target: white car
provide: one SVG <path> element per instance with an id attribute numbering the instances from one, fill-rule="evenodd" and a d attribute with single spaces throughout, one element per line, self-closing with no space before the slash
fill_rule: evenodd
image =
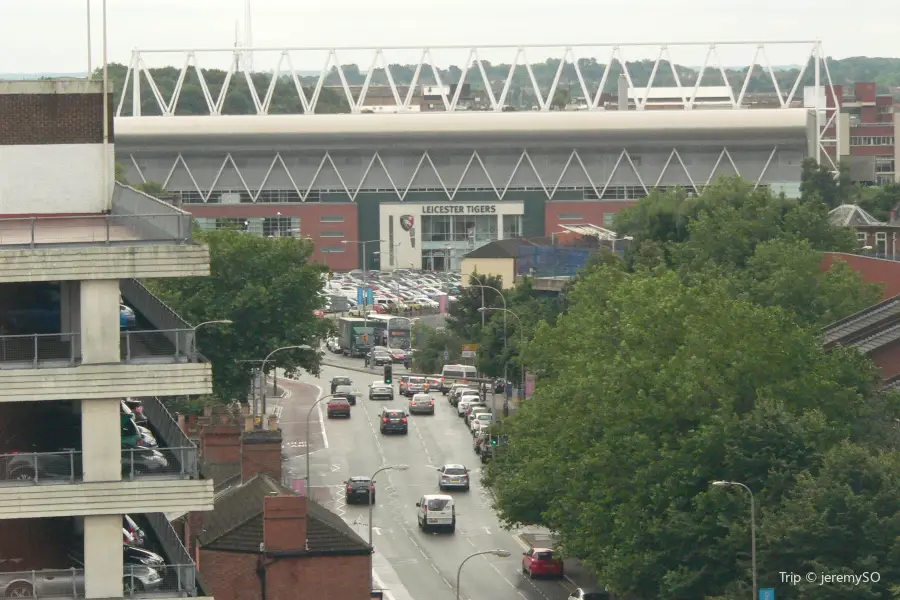
<path id="1" fill-rule="evenodd" d="M 461 396 L 459 401 L 457 405 L 457 410 L 458 416 L 462 417 L 466 417 L 466 410 L 470 404 L 480 402 L 480 397 L 477 393 L 472 395 L 466 394 Z"/>
<path id="2" fill-rule="evenodd" d="M 488 412 L 478 412 L 471 423 L 471 429 L 473 436 L 477 436 L 483 428 L 490 426 L 493 423 L 494 419 L 492 414 Z"/>
<path id="3" fill-rule="evenodd" d="M 441 494 L 426 494 L 421 497 L 420 501 L 416 503 L 417 511 L 417 521 L 419 526 L 423 531 L 427 531 L 432 528 L 439 527 L 448 529 L 451 533 L 455 532 L 456 525 L 455 504 L 452 496 Z"/>

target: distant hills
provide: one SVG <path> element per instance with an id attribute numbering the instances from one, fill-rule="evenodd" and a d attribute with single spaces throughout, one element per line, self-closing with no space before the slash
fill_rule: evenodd
<path id="1" fill-rule="evenodd" d="M 0 80 L 31 80 L 45 78 L 87 78 L 87 72 L 71 73 L 56 73 L 48 72 L 46 73 L 0 73 Z"/>

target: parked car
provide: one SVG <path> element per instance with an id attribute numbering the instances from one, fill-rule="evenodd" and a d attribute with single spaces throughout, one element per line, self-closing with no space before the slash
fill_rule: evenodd
<path id="1" fill-rule="evenodd" d="M 327 401 L 327 418 L 343 417 L 347 418 L 351 418 L 351 406 L 349 400 L 343 397 L 335 397 Z"/>
<path id="2" fill-rule="evenodd" d="M 346 504 L 352 504 L 358 502 L 369 503 L 375 504 L 375 490 L 374 483 L 369 477 L 359 476 L 349 478 L 345 483 L 346 487 L 345 494 L 345 498 Z"/>
<path id="3" fill-rule="evenodd" d="M 562 560 L 556 557 L 552 549 L 546 548 L 533 548 L 523 553 L 522 566 L 522 573 L 530 578 L 534 578 L 540 576 L 546 576 L 558 578 L 563 578 L 564 574 L 564 568 Z"/>
<path id="4" fill-rule="evenodd" d="M 143 546 L 146 540 L 146 534 L 137 524 L 131 516 L 126 514 L 127 515 L 123 515 L 123 526 L 131 536 L 132 543 L 138 546 Z"/>
<path id="5" fill-rule="evenodd" d="M 136 315 L 133 309 L 124 304 L 120 304 L 120 330 L 128 330 L 136 327 Z"/>
<path id="6" fill-rule="evenodd" d="M 410 414 L 424 414 L 435 415 L 435 404 L 433 398 L 428 393 L 417 393 L 410 398 L 408 410 Z"/>
<path id="7" fill-rule="evenodd" d="M 150 429 L 141 426 L 137 426 L 138 431 L 140 432 L 141 438 L 138 442 L 138 446 L 150 448 L 154 448 L 158 447 L 158 443 L 155 437 Z"/>

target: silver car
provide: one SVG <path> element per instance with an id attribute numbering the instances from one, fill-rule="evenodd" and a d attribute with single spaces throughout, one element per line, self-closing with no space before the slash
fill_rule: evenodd
<path id="1" fill-rule="evenodd" d="M 46 569 L 33 571 L 0 573 L 0 595 L 7 597 L 83 597 L 85 588 L 84 579 L 84 571 L 77 569 L 55 570 Z"/>
<path id="2" fill-rule="evenodd" d="M 435 404 L 433 399 L 430 394 L 424 393 L 416 393 L 409 401 L 408 413 L 413 414 L 424 414 L 435 415 Z"/>
<path id="3" fill-rule="evenodd" d="M 369 389 L 369 400 L 376 400 L 381 399 L 390 401 L 394 399 L 394 390 L 391 384 L 380 382 L 370 384 Z"/>
<path id="4" fill-rule="evenodd" d="M 461 488 L 468 491 L 470 487 L 470 482 L 469 471 L 465 465 L 459 464 L 446 464 L 438 469 L 438 484 L 441 491 L 450 488 Z"/>

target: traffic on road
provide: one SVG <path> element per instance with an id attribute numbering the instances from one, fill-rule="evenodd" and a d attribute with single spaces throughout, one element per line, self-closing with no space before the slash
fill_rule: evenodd
<path id="1" fill-rule="evenodd" d="M 347 419 L 326 418 L 325 409 L 310 412 L 324 445 L 310 448 L 310 495 L 353 526 L 365 540 L 372 531 L 374 571 L 393 598 L 455 599 L 458 568 L 466 560 L 460 575 L 460 599 L 490 599 L 566 600 L 576 593 L 576 586 L 542 562 L 550 550 L 542 549 L 539 559 L 516 532 L 503 529 L 493 510 L 491 490 L 482 485 L 482 464 L 474 425 L 487 430 L 494 415 L 484 403 L 472 404 L 470 414 L 461 413 L 455 403 L 463 386 L 456 386 L 456 395 L 433 379 L 408 381 L 399 389 L 404 370 L 399 364 L 387 383 L 383 368 L 363 369 L 359 360 L 335 356 L 316 378 L 308 376 L 300 380 L 320 388 L 319 398 L 346 385 L 358 393 L 356 405 L 342 404 L 351 414 Z M 303 455 L 288 457 L 285 468 L 290 477 L 304 477 Z M 503 554 L 487 554 L 469 558 L 473 553 L 501 549 Z M 301 431 L 297 428 L 285 427 L 286 431 Z"/>

